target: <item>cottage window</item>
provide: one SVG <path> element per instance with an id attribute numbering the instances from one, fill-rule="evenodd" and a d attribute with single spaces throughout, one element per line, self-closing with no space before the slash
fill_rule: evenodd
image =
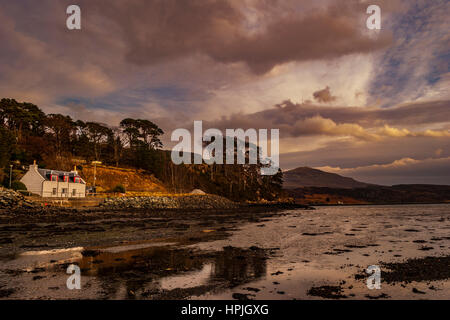
<path id="1" fill-rule="evenodd" d="M 52 193 L 54 195 L 58 194 L 57 193 L 57 189 L 55 188 L 53 188 Z"/>
<path id="2" fill-rule="evenodd" d="M 67 194 L 68 190 L 67 188 L 63 188 L 62 190 L 62 194 L 65 194 L 63 195 Z"/>
<path id="3" fill-rule="evenodd" d="M 80 183 L 80 178 L 79 177 L 75 177 L 74 180 L 75 183 Z"/>
<path id="4" fill-rule="evenodd" d="M 58 181 L 58 176 L 56 175 L 50 175 L 50 180 L 53 181 Z"/>
<path id="5" fill-rule="evenodd" d="M 68 182 L 69 180 L 69 176 L 64 176 L 64 182 Z"/>
<path id="6" fill-rule="evenodd" d="M 73 189 L 72 192 L 72 196 L 75 197 L 76 195 L 76 189 Z"/>

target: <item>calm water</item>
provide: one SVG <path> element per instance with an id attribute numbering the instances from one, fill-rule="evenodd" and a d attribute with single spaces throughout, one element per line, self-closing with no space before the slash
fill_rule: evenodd
<path id="1" fill-rule="evenodd" d="M 433 256 L 450 256 L 450 205 L 406 205 L 393 206 L 318 207 L 315 211 L 287 211 L 260 222 L 243 224 L 226 239 L 187 246 L 181 243 L 171 242 L 143 241 L 124 245 L 98 248 L 95 256 L 84 256 L 80 253 L 86 248 L 76 247 L 69 249 L 42 251 L 28 251 L 0 263 L 0 289 L 15 288 L 8 298 L 95 298 L 118 299 L 234 299 L 240 294 L 252 299 L 320 299 L 307 293 L 310 288 L 326 285 L 341 287 L 341 294 L 350 299 L 364 299 L 385 294 L 384 297 L 408 299 L 429 298 L 450 299 L 450 280 L 442 280 L 387 284 L 382 279 L 381 290 L 368 290 L 364 279 L 356 280 L 354 275 L 361 274 L 370 265 L 379 265 L 383 262 L 402 262 L 409 258 Z M 77 263 L 82 271 L 82 290 L 68 290 L 65 285 L 67 276 L 64 269 L 71 263 Z M 414 288 L 424 293 L 413 292 Z"/>

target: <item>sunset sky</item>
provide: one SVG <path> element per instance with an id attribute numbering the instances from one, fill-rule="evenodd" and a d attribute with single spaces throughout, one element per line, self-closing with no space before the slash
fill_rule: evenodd
<path id="1" fill-rule="evenodd" d="M 269 0 L 134 0 L 126 1 L 102 0 L 70 1 L 0 0 L 0 97 L 32 102 L 48 113 L 63 113 L 78 119 L 117 125 L 125 117 L 146 118 L 160 125 L 166 133 L 163 138 L 166 148 L 171 148 L 170 133 L 177 128 L 191 128 L 194 120 L 204 120 L 204 128 L 280 128 L 280 159 L 283 170 L 307 165 L 367 182 L 382 184 L 419 183 L 450 184 L 450 18 L 450 1 L 440 0 L 333 1 Z M 69 31 L 66 27 L 66 9 L 71 3 L 81 6 L 82 30 Z M 382 30 L 366 29 L 366 8 L 371 4 L 380 5 L 382 12 Z"/>

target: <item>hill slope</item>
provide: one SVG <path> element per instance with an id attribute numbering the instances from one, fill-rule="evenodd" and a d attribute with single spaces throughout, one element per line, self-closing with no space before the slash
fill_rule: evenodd
<path id="1" fill-rule="evenodd" d="M 284 180 L 283 187 L 286 189 L 293 189 L 303 187 L 319 187 L 340 188 L 349 189 L 358 188 L 362 188 L 370 186 L 370 184 L 365 183 L 357 181 L 351 178 L 341 176 L 337 174 L 326 172 L 320 170 L 307 167 L 300 167 L 295 169 L 284 172 L 283 175 Z"/>
<path id="2" fill-rule="evenodd" d="M 99 165 L 96 169 L 96 179 L 97 191 L 101 192 L 110 190 L 119 184 L 124 186 L 127 191 L 154 192 L 166 192 L 164 185 L 152 175 L 145 174 L 143 170 L 131 169 Z M 80 175 L 89 185 L 93 185 L 94 167 L 90 165 L 85 165 L 79 171 Z"/>

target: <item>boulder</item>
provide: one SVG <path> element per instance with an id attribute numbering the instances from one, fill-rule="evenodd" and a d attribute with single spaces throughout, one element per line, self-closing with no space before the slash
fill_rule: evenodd
<path id="1" fill-rule="evenodd" d="M 194 189 L 194 190 L 190 192 L 190 194 L 195 195 L 206 195 L 206 193 L 200 189 Z"/>

